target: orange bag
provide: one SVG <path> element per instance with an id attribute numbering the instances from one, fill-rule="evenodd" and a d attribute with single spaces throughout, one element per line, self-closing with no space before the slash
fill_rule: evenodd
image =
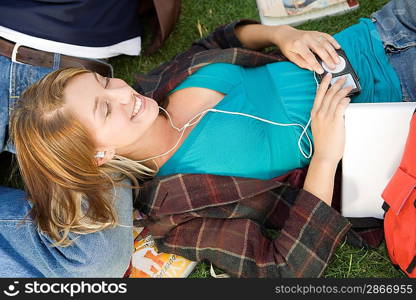
<path id="1" fill-rule="evenodd" d="M 384 200 L 383 208 L 386 212 L 384 218 L 384 230 L 387 248 L 392 263 L 399 266 L 408 276 L 416 278 L 416 176 L 416 114 L 414 113 L 410 124 L 410 128 L 401 162 L 395 173 L 383 192 L 382 196 Z"/>

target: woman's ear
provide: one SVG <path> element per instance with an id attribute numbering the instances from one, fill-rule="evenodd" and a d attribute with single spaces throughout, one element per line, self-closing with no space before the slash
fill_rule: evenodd
<path id="1" fill-rule="evenodd" d="M 97 152 L 95 156 L 98 166 L 100 166 L 104 164 L 110 160 L 114 157 L 115 153 L 114 149 L 105 149 L 107 150 L 99 151 Z"/>

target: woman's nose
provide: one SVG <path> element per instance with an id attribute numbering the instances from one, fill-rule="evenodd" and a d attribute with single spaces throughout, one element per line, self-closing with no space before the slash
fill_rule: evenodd
<path id="1" fill-rule="evenodd" d="M 131 104 L 134 99 L 134 97 L 133 90 L 128 86 L 124 87 L 122 87 L 113 89 L 110 91 L 112 100 L 113 99 L 120 104 L 125 104 L 123 105 L 130 104 Z"/>

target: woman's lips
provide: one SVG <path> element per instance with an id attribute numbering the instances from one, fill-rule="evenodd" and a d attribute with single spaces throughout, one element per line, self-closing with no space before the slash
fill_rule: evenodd
<path id="1" fill-rule="evenodd" d="M 146 107 L 146 98 L 142 96 L 138 95 L 135 95 L 135 97 L 141 100 L 141 106 L 139 110 L 135 116 L 131 119 L 133 121 L 138 118 L 145 109 Z M 134 109 L 134 106 L 133 107 Z"/>

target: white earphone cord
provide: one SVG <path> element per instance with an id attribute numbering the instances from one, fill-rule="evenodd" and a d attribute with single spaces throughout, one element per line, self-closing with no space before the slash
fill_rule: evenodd
<path id="1" fill-rule="evenodd" d="M 200 121 L 204 114 L 210 111 L 212 112 L 216 112 L 228 114 L 239 115 L 252 118 L 264 122 L 274 125 L 287 127 L 288 126 L 300 126 L 303 130 L 298 140 L 298 147 L 301 153 L 304 157 L 308 159 L 311 157 L 313 149 L 312 143 L 306 129 L 310 126 L 311 119 L 310 118 L 305 128 L 302 124 L 291 123 L 287 124 L 283 123 L 279 123 L 268 120 L 258 117 L 238 112 L 225 111 L 214 109 L 208 109 L 204 111 L 199 113 L 192 118 L 181 128 L 176 127 L 173 123 L 169 114 L 164 108 L 160 107 L 167 115 L 170 123 L 172 127 L 179 132 L 183 131 L 182 132 L 179 138 L 174 146 L 166 152 L 156 156 L 142 160 L 136 162 L 143 162 L 147 161 L 163 156 L 167 154 L 176 148 L 182 138 L 186 128 L 191 126 Z M 309 154 L 305 154 L 300 143 L 305 133 L 309 144 Z M 199 116 L 198 120 L 191 123 L 192 120 Z"/>
<path id="2" fill-rule="evenodd" d="M 237 112 L 224 111 L 215 109 L 208 109 L 204 111 L 199 113 L 193 117 L 180 129 L 174 125 L 170 116 L 168 112 L 164 108 L 160 107 L 158 108 L 162 109 L 167 115 L 170 123 L 172 127 L 179 132 L 182 131 L 181 135 L 175 145 L 169 150 L 162 154 L 153 157 L 138 161 L 136 162 L 143 162 L 151 160 L 165 155 L 172 151 L 179 143 L 182 138 L 186 128 L 191 126 L 200 121 L 204 114 L 210 111 L 212 112 L 216 112 L 228 114 L 239 115 L 252 118 L 264 122 L 269 123 L 273 125 L 286 127 L 289 126 L 298 126 L 304 129 L 303 130 L 298 140 L 298 147 L 302 155 L 308 160 L 312 155 L 313 150 L 313 146 L 308 133 L 307 134 L 307 129 L 310 125 L 311 121 L 310 117 L 305 127 L 304 125 L 293 123 L 286 124 L 284 123 L 279 123 L 243 113 Z M 300 143 L 305 133 L 309 144 L 309 154 L 305 154 Z M 315 71 L 313 73 L 317 88 L 318 90 L 319 84 L 316 78 Z M 197 117 L 200 116 L 196 122 L 190 123 Z"/>

